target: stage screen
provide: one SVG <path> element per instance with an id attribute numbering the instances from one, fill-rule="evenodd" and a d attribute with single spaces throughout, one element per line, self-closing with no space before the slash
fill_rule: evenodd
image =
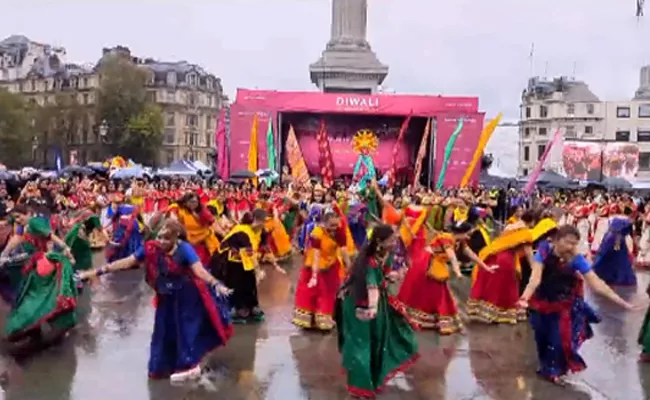
<path id="1" fill-rule="evenodd" d="M 602 151 L 603 147 L 601 143 L 597 142 L 581 141 L 565 141 L 562 151 L 562 159 L 565 172 L 569 179 L 597 181 L 601 179 L 601 173 Z"/>
<path id="2" fill-rule="evenodd" d="M 336 114 L 326 115 L 299 113 L 282 113 L 283 144 L 286 139 L 290 125 L 293 127 L 310 175 L 319 175 L 319 150 L 317 137 L 323 117 L 334 161 L 336 176 L 351 175 L 359 155 L 353 151 L 352 139 L 357 131 L 364 129 L 368 129 L 375 133 L 379 140 L 379 147 L 372 157 L 374 163 L 380 174 L 385 173 L 390 167 L 392 160 L 393 152 L 404 117 L 372 116 Z M 399 175 L 408 174 L 414 166 L 417 152 L 426 124 L 426 118 L 412 118 L 402 144 L 399 149 L 396 162 Z M 425 161 L 423 170 L 423 174 L 427 174 Z"/>
<path id="3" fill-rule="evenodd" d="M 629 181 L 634 180 L 638 172 L 639 166 L 639 149 L 638 145 L 629 143 L 607 143 L 604 148 L 603 157 L 603 177 L 621 177 Z"/>

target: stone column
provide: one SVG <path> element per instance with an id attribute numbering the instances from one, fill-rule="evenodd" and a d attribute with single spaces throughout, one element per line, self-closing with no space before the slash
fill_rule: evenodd
<path id="1" fill-rule="evenodd" d="M 363 46 L 368 43 L 366 41 L 367 19 L 367 0 L 332 0 L 332 21 L 330 42 L 332 45 L 339 44 L 354 44 Z"/>

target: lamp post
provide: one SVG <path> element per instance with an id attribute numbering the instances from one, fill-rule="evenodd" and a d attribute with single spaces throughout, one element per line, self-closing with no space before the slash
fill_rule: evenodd
<path id="1" fill-rule="evenodd" d="M 39 145 L 39 141 L 37 136 L 33 136 L 32 141 L 32 166 L 35 166 L 36 164 L 36 158 L 37 150 Z"/>
<path id="2" fill-rule="evenodd" d="M 107 143 L 108 125 L 107 121 L 104 118 L 101 123 L 99 127 L 99 135 L 102 142 L 103 143 Z"/>

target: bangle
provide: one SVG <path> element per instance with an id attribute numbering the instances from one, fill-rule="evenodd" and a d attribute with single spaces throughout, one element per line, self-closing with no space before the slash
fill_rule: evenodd
<path id="1" fill-rule="evenodd" d="M 107 266 L 101 267 L 97 270 L 96 275 L 98 277 L 104 275 L 109 272 L 109 265 L 105 265 Z"/>

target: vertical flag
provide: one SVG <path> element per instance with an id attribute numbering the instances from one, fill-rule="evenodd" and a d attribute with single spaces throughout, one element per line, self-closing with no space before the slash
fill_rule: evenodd
<path id="1" fill-rule="evenodd" d="M 273 121 L 272 115 L 270 115 L 269 118 L 266 136 L 267 156 L 267 169 L 274 171 L 276 170 L 275 145 L 274 144 Z M 265 178 L 266 186 L 270 186 L 273 180 L 271 176 Z"/>
<path id="2" fill-rule="evenodd" d="M 486 125 L 483 130 L 480 137 L 478 146 L 468 167 L 465 174 L 461 180 L 460 187 L 466 187 L 482 155 L 484 150 L 492 135 L 502 118 L 502 113 L 500 113 Z"/>
<path id="3" fill-rule="evenodd" d="M 325 122 L 324 118 L 321 118 L 321 123 L 317 138 L 319 147 L 319 164 L 322 181 L 323 186 L 328 188 L 332 186 L 334 174 L 334 167 L 333 158 L 330 147 L 327 134 Z"/>
<path id="4" fill-rule="evenodd" d="M 643 16 L 644 16 L 644 6 L 645 0 L 636 0 L 636 17 L 639 18 Z"/>
<path id="5" fill-rule="evenodd" d="M 258 127 L 259 123 L 257 115 L 254 115 L 251 129 L 250 138 L 250 142 L 248 156 L 248 170 L 253 173 L 256 173 L 258 169 L 258 142 L 257 135 Z M 257 179 L 253 179 L 254 185 L 257 185 Z"/>
<path id="6" fill-rule="evenodd" d="M 397 141 L 393 149 L 391 164 L 388 173 L 388 186 L 391 187 L 393 186 L 396 180 L 397 166 L 397 157 L 399 153 L 399 150 L 403 140 L 403 137 L 408 127 L 411 117 L 410 113 L 405 119 L 402 124 L 398 136 Z"/>
<path id="7" fill-rule="evenodd" d="M 545 163 L 550 153 L 551 148 L 553 147 L 555 143 L 559 141 L 561 137 L 561 130 L 562 129 L 558 128 L 555 133 L 553 139 L 547 145 L 543 154 L 539 160 L 537 165 L 534 170 L 531 174 L 527 183 L 524 189 L 525 193 L 530 193 L 534 187 L 534 186 L 542 171 Z"/>
<path id="8" fill-rule="evenodd" d="M 296 182 L 302 185 L 306 185 L 310 179 L 306 164 L 297 140 L 294 128 L 291 124 L 290 126 L 286 144 L 287 158 L 291 171 L 292 176 Z"/>
<path id="9" fill-rule="evenodd" d="M 442 188 L 448 165 L 451 155 L 453 148 L 458 137 L 462 131 L 464 124 L 462 116 L 458 122 L 458 124 L 454 131 L 450 137 L 446 145 L 440 172 L 438 179 L 436 183 L 436 190 L 440 190 Z"/>
<path id="10" fill-rule="evenodd" d="M 417 155 L 414 173 L 413 187 L 415 188 L 419 182 L 419 178 L 422 168 L 423 160 L 425 156 L 431 128 L 431 118 L 428 118 L 426 124 L 423 135 Z"/>
<path id="11" fill-rule="evenodd" d="M 217 161 L 216 159 L 215 169 L 217 173 L 222 179 L 226 179 L 228 174 L 227 167 L 228 163 L 226 129 L 226 117 L 227 109 L 223 108 L 220 112 L 217 124 L 215 136 L 215 142 L 217 149 L 216 153 Z"/>

